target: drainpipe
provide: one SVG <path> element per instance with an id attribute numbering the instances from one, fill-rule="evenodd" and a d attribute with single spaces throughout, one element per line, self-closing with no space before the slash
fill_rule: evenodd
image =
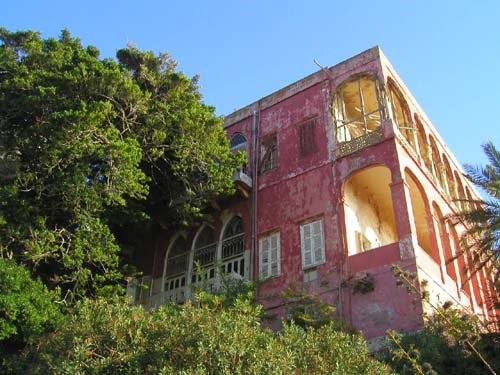
<path id="1" fill-rule="evenodd" d="M 257 230 L 257 215 L 258 193 L 258 143 L 259 135 L 260 113 L 260 101 L 258 101 L 253 112 L 253 127 L 252 162 L 252 185 L 253 189 L 252 191 L 251 214 L 251 243 L 250 266 L 250 273 L 253 280 L 257 280 L 258 269 L 255 265 L 257 246 L 257 240 L 256 236 Z"/>

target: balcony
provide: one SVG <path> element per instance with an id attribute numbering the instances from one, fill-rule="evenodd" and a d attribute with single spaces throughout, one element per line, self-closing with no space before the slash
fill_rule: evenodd
<path id="1" fill-rule="evenodd" d="M 439 264 L 423 249 L 419 246 L 416 246 L 415 250 L 416 264 L 420 281 L 424 279 L 427 280 L 427 288 L 432 303 L 437 306 L 441 306 L 445 301 L 453 301 L 456 305 L 467 309 L 471 307 L 472 302 L 469 296 L 462 290 L 460 284 L 446 273 L 444 273 Z"/>
<path id="2" fill-rule="evenodd" d="M 240 170 L 235 170 L 233 174 L 232 179 L 234 182 L 236 187 L 242 194 L 245 198 L 248 198 L 249 194 L 249 193 L 252 189 L 252 178 L 246 173 L 246 169 L 238 169 Z"/>
<path id="3" fill-rule="evenodd" d="M 193 289 L 202 288 L 214 292 L 220 291 L 223 287 L 221 272 L 225 275 L 226 280 L 249 280 L 249 267 L 250 253 L 248 250 L 240 251 L 235 241 L 231 241 L 231 246 L 226 247 L 227 258 L 221 261 L 219 266 L 215 266 L 213 262 L 201 267 L 202 273 L 197 270 L 193 270 L 189 273 L 185 273 L 172 276 L 167 276 L 154 279 L 150 276 L 145 276 L 131 281 L 127 286 L 127 295 L 132 296 L 132 304 L 136 305 L 140 304 L 148 308 L 152 308 L 169 303 L 174 303 L 181 304 L 192 298 L 193 294 Z M 197 255 L 203 255 L 201 261 L 210 261 L 212 247 L 210 246 Z"/>
<path id="4" fill-rule="evenodd" d="M 392 243 L 360 253 L 349 256 L 348 260 L 349 268 L 353 273 L 370 270 L 379 267 L 391 264 L 396 263 L 400 260 L 400 256 L 399 243 Z"/>

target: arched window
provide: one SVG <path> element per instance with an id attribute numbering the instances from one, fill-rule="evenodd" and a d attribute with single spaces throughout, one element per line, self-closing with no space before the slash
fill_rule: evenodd
<path id="1" fill-rule="evenodd" d="M 464 203 L 466 198 L 465 191 L 460 177 L 456 171 L 455 172 L 455 181 L 457 192 L 458 200 L 456 203 L 457 207 L 460 211 L 464 211 L 466 210 L 465 203 Z"/>
<path id="2" fill-rule="evenodd" d="M 444 168 L 445 173 L 444 173 L 446 180 L 447 192 L 449 196 L 453 199 L 456 199 L 456 190 L 454 182 L 453 174 L 448 160 L 444 153 L 442 157 Z"/>
<path id="3" fill-rule="evenodd" d="M 393 119 L 397 126 L 400 132 L 416 152 L 417 149 L 416 128 L 412 122 L 409 108 L 403 96 L 400 92 L 396 87 L 394 82 L 390 78 L 388 82 L 389 92 L 389 97 L 391 105 Z"/>
<path id="4" fill-rule="evenodd" d="M 424 190 L 416 177 L 407 170 L 405 172 L 405 179 L 409 188 L 412 211 L 413 219 L 415 226 L 418 244 L 422 249 L 430 255 L 432 255 L 431 239 L 430 234 L 429 221 L 426 219 L 429 217 L 428 206 L 428 200 Z"/>
<path id="5" fill-rule="evenodd" d="M 430 146 L 432 165 L 432 172 L 436 180 L 436 181 L 441 188 L 444 188 L 444 183 L 442 173 L 443 167 L 441 163 L 440 152 L 439 154 L 437 146 L 433 137 L 430 137 Z"/>
<path id="6" fill-rule="evenodd" d="M 188 268 L 188 257 L 189 253 L 186 241 L 182 236 L 179 236 L 172 245 L 168 253 L 165 271 L 165 277 L 173 276 L 187 272 Z"/>
<path id="7" fill-rule="evenodd" d="M 415 119 L 417 130 L 417 135 L 419 146 L 419 151 L 425 165 L 430 172 L 432 171 L 432 167 L 430 159 L 430 148 L 428 144 L 427 137 L 424 127 L 417 115 L 415 115 Z"/>
<path id="8" fill-rule="evenodd" d="M 365 135 L 375 130 L 381 126 L 382 116 L 382 107 L 380 103 L 377 81 L 374 75 L 369 74 L 359 76 L 342 84 L 336 92 L 335 103 L 336 130 L 338 142 L 346 142 Z"/>
<path id="9" fill-rule="evenodd" d="M 247 140 L 245 136 L 243 134 L 239 133 L 235 133 L 231 138 L 230 143 L 230 149 L 232 152 L 237 151 L 248 151 L 247 148 Z M 247 166 L 245 163 L 240 170 L 244 173 L 247 173 Z"/>
<path id="10" fill-rule="evenodd" d="M 193 263 L 192 282 L 195 283 L 201 280 L 201 275 L 198 275 L 197 268 L 200 267 L 206 271 L 207 273 L 206 277 L 210 279 L 215 278 L 215 265 L 217 245 L 214 230 L 207 225 L 204 225 L 201 231 L 197 236 L 193 255 Z"/>
<path id="11" fill-rule="evenodd" d="M 176 294 L 178 290 L 184 288 L 186 285 L 187 274 L 188 270 L 189 250 L 186 241 L 183 236 L 178 236 L 168 250 L 165 262 L 164 281 L 164 291 L 166 292 L 177 291 L 170 295 L 170 300 L 175 301 L 173 300 L 179 301 L 183 300 L 183 295 L 181 296 Z"/>
<path id="12" fill-rule="evenodd" d="M 234 216 L 231 220 L 226 227 L 223 238 L 222 251 L 222 258 L 223 260 L 231 257 L 236 256 L 244 252 L 245 248 L 245 241 L 244 225 L 243 220 L 238 216 Z"/>
<path id="13" fill-rule="evenodd" d="M 444 217 L 441 210 L 435 201 L 433 204 L 433 213 L 437 227 L 436 239 L 440 243 L 442 252 L 444 258 L 446 271 L 449 276 L 452 277 L 452 267 L 449 267 L 448 260 L 452 261 L 452 256 L 450 250 L 450 237 L 447 232 Z M 441 264 L 441 260 L 438 253 L 433 258 L 437 264 Z"/>
<path id="14" fill-rule="evenodd" d="M 357 171 L 344 184 L 344 204 L 346 227 L 346 233 L 349 256 L 389 244 L 398 242 L 398 237 L 390 187 L 391 183 L 391 172 L 386 166 L 376 165 Z"/>
<path id="15" fill-rule="evenodd" d="M 193 260 L 203 266 L 213 263 L 215 261 L 216 251 L 216 244 L 215 235 L 213 229 L 208 226 L 204 226 L 203 230 L 201 232 L 198 236 L 196 241 Z"/>
<path id="16" fill-rule="evenodd" d="M 246 149 L 247 145 L 247 140 L 244 135 L 240 133 L 235 133 L 232 137 L 230 141 L 230 150 L 233 151 L 244 149 Z"/>
<path id="17" fill-rule="evenodd" d="M 245 238 L 244 223 L 240 216 L 234 216 L 227 225 L 224 232 L 222 243 L 222 268 L 223 272 L 228 273 L 237 274 L 244 278 L 245 275 L 245 259 L 244 255 L 245 247 Z"/>
<path id="18" fill-rule="evenodd" d="M 475 201 L 472 197 L 471 193 L 468 187 L 466 185 L 465 190 L 466 194 L 466 198 L 467 200 L 463 203 L 465 203 L 464 205 L 467 211 L 471 211 L 475 209 Z"/>

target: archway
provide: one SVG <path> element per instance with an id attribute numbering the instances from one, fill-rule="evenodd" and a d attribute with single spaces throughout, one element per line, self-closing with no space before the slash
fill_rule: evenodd
<path id="1" fill-rule="evenodd" d="M 391 179 L 391 171 L 385 166 L 378 165 L 355 172 L 346 182 L 344 186 L 344 200 L 347 246 L 350 255 L 362 252 L 392 243 L 398 242 L 398 237 L 390 187 Z"/>

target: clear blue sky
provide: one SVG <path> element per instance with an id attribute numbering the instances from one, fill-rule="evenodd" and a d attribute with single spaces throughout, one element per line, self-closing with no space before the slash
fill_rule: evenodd
<path id="1" fill-rule="evenodd" d="M 205 102 L 216 107 L 219 114 L 227 114 L 317 70 L 311 60 L 315 59 L 328 67 L 375 45 L 379 44 L 460 162 L 486 163 L 480 145 L 487 140 L 493 140 L 500 148 L 500 0 L 464 1 L 432 0 L 342 1 L 335 0 L 313 1 L 298 0 L 168 1 L 90 0 L 82 1 L 17 0 L 4 2 L 0 7 L 0 25 L 10 30 L 31 29 L 40 31 L 44 37 L 56 37 L 66 27 L 86 45 L 91 44 L 99 48 L 103 57 L 114 57 L 116 50 L 125 46 L 129 40 L 142 49 L 169 52 L 180 63 L 179 67 L 189 76 L 199 74 L 201 87 Z"/>

